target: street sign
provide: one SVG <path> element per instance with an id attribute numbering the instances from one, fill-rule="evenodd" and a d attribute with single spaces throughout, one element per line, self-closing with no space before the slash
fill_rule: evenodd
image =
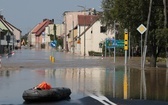
<path id="1" fill-rule="evenodd" d="M 106 42 L 105 45 L 106 43 L 106 48 L 110 48 L 119 47 L 123 47 L 124 45 L 124 40 L 115 40 L 112 38 L 108 38 L 107 40 L 106 38 Z"/>
<path id="2" fill-rule="evenodd" d="M 53 40 L 50 44 L 51 47 L 55 48 L 57 44 L 57 43 L 56 39 L 54 42 Z"/>
<path id="3" fill-rule="evenodd" d="M 141 34 L 141 68 L 142 66 L 143 60 L 142 55 L 143 51 L 142 50 L 142 35 L 147 29 L 142 23 L 137 29 Z"/>
<path id="4" fill-rule="evenodd" d="M 147 29 L 142 23 L 137 29 L 142 35 Z"/>
<path id="5" fill-rule="evenodd" d="M 124 45 L 124 40 L 116 40 L 117 46 L 118 47 L 123 47 Z"/>

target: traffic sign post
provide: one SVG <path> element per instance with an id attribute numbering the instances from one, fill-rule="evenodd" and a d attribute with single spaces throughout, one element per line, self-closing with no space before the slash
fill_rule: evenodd
<path id="1" fill-rule="evenodd" d="M 127 56 L 128 44 L 128 30 L 126 28 L 124 31 L 124 44 L 125 56 L 125 66 L 127 63 Z"/>
<path id="2" fill-rule="evenodd" d="M 128 50 L 128 33 L 127 30 L 124 34 L 124 50 Z"/>
<path id="3" fill-rule="evenodd" d="M 142 23 L 137 29 L 141 34 L 141 68 L 145 66 L 144 65 L 145 60 L 143 63 L 143 59 L 142 56 L 143 58 L 142 54 L 143 50 L 142 52 L 142 35 L 147 29 Z M 143 55 L 145 56 L 147 55 Z M 144 57 L 144 58 L 145 58 L 146 57 Z M 142 66 L 142 64 L 143 64 L 143 65 Z"/>
<path id="4" fill-rule="evenodd" d="M 123 48 L 124 46 L 124 40 L 116 40 L 113 38 L 106 38 L 105 41 L 105 57 L 106 55 L 106 49 L 109 48 L 107 49 L 114 48 L 115 50 L 116 47 Z"/>
<path id="5" fill-rule="evenodd" d="M 56 48 L 57 44 L 57 41 L 55 40 L 51 42 L 50 45 L 52 47 L 51 51 L 52 49 L 51 53 L 52 53 L 50 57 L 50 60 L 53 64 L 55 62 L 54 53 L 55 50 L 53 49 Z"/>

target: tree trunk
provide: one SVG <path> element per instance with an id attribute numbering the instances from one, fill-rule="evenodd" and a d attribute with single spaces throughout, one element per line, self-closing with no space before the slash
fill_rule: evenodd
<path id="1" fill-rule="evenodd" d="M 167 6 L 166 3 L 167 5 L 166 0 L 163 0 L 164 10 L 164 28 L 167 28 L 167 8 L 166 10 Z M 168 69 L 168 46 L 166 44 L 165 48 L 166 54 L 166 66 Z"/>
<path id="2" fill-rule="evenodd" d="M 156 67 L 156 59 L 157 59 L 153 54 L 150 59 L 150 66 L 152 67 Z"/>
<path id="3" fill-rule="evenodd" d="M 151 67 L 156 67 L 157 54 L 156 51 L 157 53 L 157 48 L 156 43 L 152 43 L 154 44 L 151 44 L 151 51 L 150 64 Z M 153 42 L 155 42 L 156 41 L 154 37 Z"/>
<path id="4" fill-rule="evenodd" d="M 166 4 L 166 0 L 163 0 L 164 10 L 164 28 L 167 28 L 167 9 L 165 8 L 167 8 Z"/>
<path id="5" fill-rule="evenodd" d="M 149 31 L 149 27 L 151 14 L 152 6 L 153 0 L 150 0 L 149 9 L 147 21 L 147 29 L 145 35 L 144 43 L 144 47 L 143 51 L 145 51 L 145 46 L 147 46 L 147 40 L 148 36 L 147 38 Z M 146 59 L 146 52 L 143 52 L 143 61 L 147 60 Z M 144 62 L 143 62 L 144 64 L 146 63 Z"/>

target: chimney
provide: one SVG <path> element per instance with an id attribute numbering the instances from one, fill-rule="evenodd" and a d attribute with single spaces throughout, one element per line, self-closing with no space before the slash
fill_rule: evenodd
<path id="1" fill-rule="evenodd" d="M 3 15 L 0 15 L 0 19 L 4 20 Z"/>
<path id="2" fill-rule="evenodd" d="M 51 22 L 54 23 L 54 19 L 52 19 Z"/>

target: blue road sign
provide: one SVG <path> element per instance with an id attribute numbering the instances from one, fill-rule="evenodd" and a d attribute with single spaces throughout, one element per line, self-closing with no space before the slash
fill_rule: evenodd
<path id="1" fill-rule="evenodd" d="M 55 48 L 57 44 L 57 41 L 55 40 L 50 43 L 51 47 Z"/>

